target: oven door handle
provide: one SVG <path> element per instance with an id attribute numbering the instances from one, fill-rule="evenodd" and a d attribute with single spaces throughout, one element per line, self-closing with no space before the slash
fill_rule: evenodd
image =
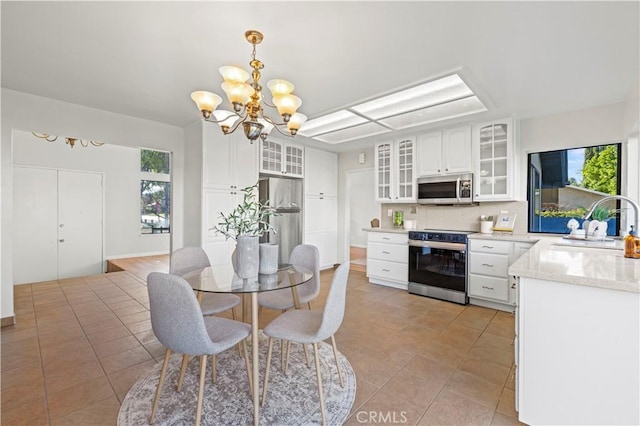
<path id="1" fill-rule="evenodd" d="M 426 247 L 438 249 L 442 249 L 455 251 L 462 252 L 466 252 L 466 245 L 458 243 L 451 243 L 434 241 L 409 240 L 408 244 L 412 247 Z"/>
<path id="2" fill-rule="evenodd" d="M 456 183 L 456 198 L 459 203 L 460 201 L 460 188 L 461 178 L 458 177 Z"/>

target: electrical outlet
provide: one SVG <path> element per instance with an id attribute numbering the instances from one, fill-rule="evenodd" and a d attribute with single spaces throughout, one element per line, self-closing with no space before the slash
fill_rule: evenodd
<path id="1" fill-rule="evenodd" d="M 392 217 L 393 215 L 393 211 L 392 209 L 388 209 L 387 214 L 388 217 Z"/>

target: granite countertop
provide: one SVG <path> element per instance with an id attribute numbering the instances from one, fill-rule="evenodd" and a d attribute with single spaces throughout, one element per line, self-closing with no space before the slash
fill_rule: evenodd
<path id="1" fill-rule="evenodd" d="M 608 244 L 611 248 L 604 248 L 582 247 L 560 237 L 550 237 L 540 236 L 536 244 L 510 266 L 508 271 L 510 275 L 578 285 L 636 293 L 640 293 L 640 259 L 629 259 L 624 257 L 623 242 L 619 240 Z"/>
<path id="2" fill-rule="evenodd" d="M 367 227 L 369 228 L 362 228 L 363 231 L 368 232 L 377 232 L 392 233 L 407 234 L 410 230 L 414 229 L 394 228 L 393 227 L 389 228 L 385 227 L 375 228 Z"/>
<path id="3" fill-rule="evenodd" d="M 490 234 L 478 233 L 470 234 L 468 238 L 476 239 L 495 240 L 505 241 L 526 242 L 530 242 L 534 243 L 538 241 L 540 237 L 538 234 L 516 234 L 499 232 L 495 232 Z"/>

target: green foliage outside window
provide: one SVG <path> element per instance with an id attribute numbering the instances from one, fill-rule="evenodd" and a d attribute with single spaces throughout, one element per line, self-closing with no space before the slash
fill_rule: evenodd
<path id="1" fill-rule="evenodd" d="M 149 150 L 141 149 L 141 171 L 144 172 L 168 174 L 170 173 L 170 153 L 161 151 Z"/>
<path id="2" fill-rule="evenodd" d="M 583 176 L 583 180 L 582 184 L 585 188 L 609 194 L 617 194 L 617 176 L 618 172 L 617 167 L 618 163 L 617 152 L 617 146 L 613 145 L 609 145 L 600 150 L 593 152 L 585 151 L 585 160 L 582 172 Z"/>

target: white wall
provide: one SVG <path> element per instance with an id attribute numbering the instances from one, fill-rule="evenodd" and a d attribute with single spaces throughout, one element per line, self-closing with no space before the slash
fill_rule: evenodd
<path id="1" fill-rule="evenodd" d="M 140 234 L 140 149 L 107 144 L 97 147 L 89 146 L 84 148 L 78 142 L 73 149 L 66 145 L 62 137 L 51 143 L 33 136 L 30 132 L 13 130 L 13 165 L 19 165 L 43 167 L 56 169 L 104 172 L 105 214 L 104 218 L 105 252 L 106 259 L 143 255 L 168 253 L 170 249 L 170 234 Z M 14 193 L 14 198 L 20 195 Z"/>
<path id="2" fill-rule="evenodd" d="M 183 150 L 184 136 L 183 128 L 117 114 L 15 91 L 3 88 L 1 94 L 1 136 L 0 165 L 2 180 L 0 223 L 1 251 L 0 267 L 1 271 L 1 287 L 0 318 L 13 317 L 12 242 L 12 198 L 13 194 L 12 157 L 12 139 L 14 130 L 38 131 L 56 135 L 68 135 L 83 139 L 90 139 L 121 146 L 153 148 L 173 152 L 173 205 L 172 244 L 177 247 L 182 246 L 183 225 L 182 216 L 182 192 L 184 164 Z"/>

